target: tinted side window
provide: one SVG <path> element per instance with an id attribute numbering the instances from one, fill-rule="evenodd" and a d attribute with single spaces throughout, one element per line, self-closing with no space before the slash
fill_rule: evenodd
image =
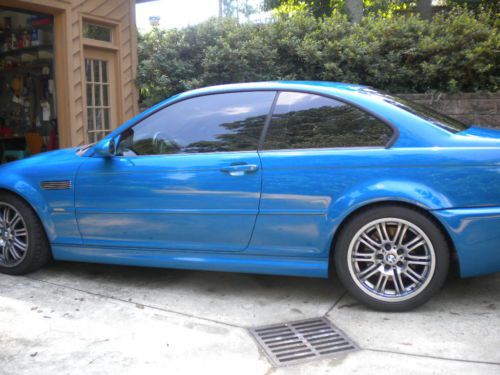
<path id="1" fill-rule="evenodd" d="M 381 121 L 366 113 L 350 105 L 328 98 L 316 95 L 292 92 L 281 92 L 279 96 L 266 138 L 264 149 L 289 149 L 381 146 L 386 146 L 392 135 L 392 129 Z"/>
<path id="2" fill-rule="evenodd" d="M 275 96 L 275 92 L 242 92 L 233 93 L 208 95 L 185 100 L 159 111 L 138 124 L 124 134 L 118 151 L 125 155 L 145 155 L 216 152 L 256 150 L 262 129 Z"/>

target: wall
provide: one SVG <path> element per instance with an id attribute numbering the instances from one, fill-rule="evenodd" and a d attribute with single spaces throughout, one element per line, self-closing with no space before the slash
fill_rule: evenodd
<path id="1" fill-rule="evenodd" d="M 467 124 L 473 124 L 496 128 L 500 128 L 500 93 L 468 93 L 446 94 L 439 93 L 425 94 L 400 94 L 399 96 L 430 107 L 442 113 L 450 116 L 462 121 Z"/>
<path id="2" fill-rule="evenodd" d="M 126 120 L 134 116 L 137 112 L 137 103 L 138 99 L 135 86 L 136 58 L 137 49 L 136 45 L 135 16 L 135 0 L 71 0 L 72 5 L 71 24 L 72 45 L 71 50 L 72 55 L 71 66 L 73 77 L 73 100 L 75 104 L 74 124 L 72 124 L 72 146 L 79 145 L 85 143 L 85 126 L 86 118 L 84 88 L 83 82 L 84 78 L 83 55 L 83 46 L 81 32 L 81 16 L 87 16 L 96 17 L 117 23 L 118 49 L 118 69 L 120 81 L 118 105 L 119 109 L 118 118 L 118 123 L 113 125 L 116 127 Z"/>

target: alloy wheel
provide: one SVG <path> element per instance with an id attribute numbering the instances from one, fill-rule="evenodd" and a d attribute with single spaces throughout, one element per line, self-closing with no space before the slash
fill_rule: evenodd
<path id="1" fill-rule="evenodd" d="M 381 301 L 394 302 L 403 301 L 412 298 L 424 290 L 432 278 L 435 270 L 435 253 L 432 243 L 426 234 L 415 224 L 405 220 L 396 218 L 383 218 L 371 222 L 362 227 L 355 235 L 351 241 L 348 249 L 349 271 L 354 281 L 363 292 Z"/>
<path id="2" fill-rule="evenodd" d="M 26 256 L 29 244 L 27 227 L 23 218 L 17 209 L 8 204 L 1 202 L 0 205 L 0 265 L 7 267 L 14 267 L 20 264 Z"/>

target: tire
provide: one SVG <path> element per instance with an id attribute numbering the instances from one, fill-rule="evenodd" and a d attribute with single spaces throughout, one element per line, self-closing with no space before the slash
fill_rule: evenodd
<path id="1" fill-rule="evenodd" d="M 390 312 L 397 312 L 410 310 L 426 302 L 440 290 L 446 279 L 449 267 L 449 249 L 448 242 L 438 226 L 432 219 L 412 208 L 392 205 L 385 205 L 367 209 L 347 220 L 340 233 L 334 251 L 335 268 L 340 280 L 349 293 L 356 299 L 372 309 Z"/>
<path id="2" fill-rule="evenodd" d="M 49 243 L 43 227 L 38 217 L 31 207 L 23 200 L 13 194 L 2 192 L 0 195 L 0 273 L 12 275 L 20 275 L 28 273 L 38 269 L 47 263 L 51 258 L 51 253 Z M 17 220 L 16 214 L 20 216 Z M 6 222 L 11 224 L 6 225 Z"/>

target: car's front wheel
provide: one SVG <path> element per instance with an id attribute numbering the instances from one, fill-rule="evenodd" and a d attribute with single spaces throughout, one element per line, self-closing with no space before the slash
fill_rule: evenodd
<path id="1" fill-rule="evenodd" d="M 343 228 L 335 247 L 335 264 L 338 276 L 351 295 L 363 303 L 377 310 L 390 311 L 403 311 L 411 309 L 427 301 L 442 287 L 447 275 L 449 264 L 449 249 L 446 239 L 441 231 L 430 218 L 416 210 L 405 207 L 383 205 L 362 212 L 349 220 Z"/>
<path id="2" fill-rule="evenodd" d="M 14 195 L 7 193 L 0 193 L 0 272 L 6 274 L 17 275 L 27 273 L 40 267 L 50 259 L 50 248 L 43 227 L 34 211 L 26 202 Z"/>

